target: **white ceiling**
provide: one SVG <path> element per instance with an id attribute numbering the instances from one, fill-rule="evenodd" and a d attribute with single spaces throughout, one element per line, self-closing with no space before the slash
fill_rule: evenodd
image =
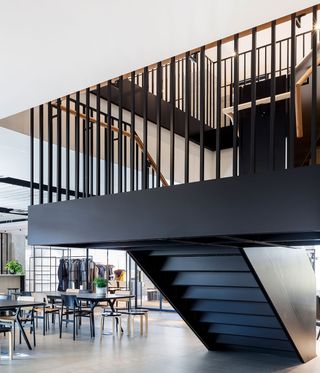
<path id="1" fill-rule="evenodd" d="M 50 100 L 106 80 L 169 57 L 290 13 L 318 3 L 311 0 L 270 1 L 244 0 L 161 0 L 106 0 L 54 0 L 12 0 L 1 2 L 0 15 L 0 47 L 1 51 L 0 66 L 0 119 Z"/>

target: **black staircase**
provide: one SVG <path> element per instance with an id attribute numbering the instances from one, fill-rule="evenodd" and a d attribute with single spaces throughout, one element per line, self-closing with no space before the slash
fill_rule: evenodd
<path id="1" fill-rule="evenodd" d="M 314 325 L 306 320 L 299 319 L 304 312 L 304 305 L 297 303 L 287 304 L 283 302 L 282 309 L 277 304 L 277 298 L 284 297 L 293 290 L 298 292 L 296 299 L 301 295 L 299 288 L 295 288 L 297 283 L 285 284 L 286 288 L 282 288 L 281 281 L 288 276 L 286 265 L 277 273 L 266 266 L 264 271 L 260 272 L 256 262 L 252 259 L 250 249 L 230 248 L 204 246 L 177 247 L 151 250 L 130 250 L 130 255 L 150 278 L 208 349 L 250 348 L 267 350 L 297 356 L 303 361 L 307 361 L 315 355 L 315 350 L 310 354 L 309 346 L 315 336 Z M 258 248 L 266 264 L 279 263 L 278 253 L 285 249 L 289 261 L 291 256 L 297 257 L 301 260 L 299 271 L 304 274 L 305 281 L 312 283 L 312 269 L 305 254 L 298 250 L 277 248 L 277 253 L 270 261 L 265 254 L 269 249 Z M 295 308 L 296 315 L 288 323 L 288 318 L 292 317 L 291 312 L 291 307 Z M 275 288 L 268 288 L 268 280 L 263 277 L 268 276 Z M 296 323 L 300 324 L 299 335 L 295 334 Z M 306 297 L 313 298 L 312 287 Z"/>

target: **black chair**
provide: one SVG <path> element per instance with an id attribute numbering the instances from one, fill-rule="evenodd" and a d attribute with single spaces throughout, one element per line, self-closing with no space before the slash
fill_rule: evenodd
<path id="1" fill-rule="evenodd" d="M 319 327 L 320 327 L 320 296 L 316 296 L 316 326 Z M 317 340 L 319 339 L 320 335 L 320 328 L 317 335 Z"/>
<path id="2" fill-rule="evenodd" d="M 71 295 L 61 294 L 62 303 L 60 313 L 59 325 L 60 331 L 60 339 L 62 336 L 62 325 L 64 320 L 67 326 L 68 322 L 73 324 L 73 339 L 74 341 L 77 333 L 78 335 L 78 329 L 80 325 L 80 321 L 82 317 L 88 317 L 90 321 L 90 331 L 91 339 L 93 336 L 93 319 L 94 315 L 92 309 L 82 309 L 77 299 L 77 295 Z M 69 316 L 73 316 L 73 319 L 70 319 Z M 65 319 L 62 318 L 65 316 Z"/>

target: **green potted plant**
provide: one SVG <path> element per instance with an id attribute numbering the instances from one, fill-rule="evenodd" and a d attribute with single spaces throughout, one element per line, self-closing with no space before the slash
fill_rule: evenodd
<path id="1" fill-rule="evenodd" d="M 96 294 L 102 296 L 106 294 L 107 282 L 108 281 L 104 278 L 102 277 L 98 277 L 94 279 L 94 283 L 96 288 Z"/>
<path id="2" fill-rule="evenodd" d="M 20 263 L 16 260 L 11 260 L 6 263 L 5 267 L 9 272 L 11 274 L 22 274 L 23 272 L 23 268 L 21 263 Z"/>

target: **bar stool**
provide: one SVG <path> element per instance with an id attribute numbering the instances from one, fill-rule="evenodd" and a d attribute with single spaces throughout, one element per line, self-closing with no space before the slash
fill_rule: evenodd
<path id="1" fill-rule="evenodd" d="M 117 312 L 104 312 L 101 314 L 100 327 L 100 340 L 102 339 L 102 335 L 106 335 L 106 333 L 103 333 L 104 329 L 104 326 L 105 318 L 109 318 L 108 317 L 112 318 L 112 331 L 114 335 L 116 330 L 120 336 L 123 332 L 122 329 L 121 318 L 121 314 Z"/>
<path id="2" fill-rule="evenodd" d="M 146 309 L 130 309 L 132 310 L 124 311 L 120 311 L 121 314 L 127 315 L 127 330 L 128 336 L 131 336 L 131 324 L 132 326 L 132 334 L 134 334 L 134 317 L 139 315 L 140 319 L 140 333 L 141 337 L 144 334 L 143 319 L 145 320 L 145 324 L 146 336 L 148 335 L 148 310 Z"/>

